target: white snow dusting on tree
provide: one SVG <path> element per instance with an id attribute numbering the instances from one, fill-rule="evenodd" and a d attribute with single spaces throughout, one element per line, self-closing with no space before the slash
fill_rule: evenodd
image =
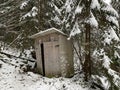
<path id="1" fill-rule="evenodd" d="M 89 22 L 92 27 L 94 27 L 98 28 L 98 23 L 92 12 L 91 13 L 91 17 L 90 17 L 88 22 Z"/>
<path id="2" fill-rule="evenodd" d="M 70 31 L 70 35 L 68 39 L 68 40 L 73 36 L 77 35 L 75 34 L 80 34 L 81 32 L 79 28 L 78 22 L 76 22 L 71 32 Z"/>
<path id="3" fill-rule="evenodd" d="M 75 14 L 78 14 L 82 12 L 83 7 L 78 5 L 75 11 Z"/>
<path id="4" fill-rule="evenodd" d="M 34 6 L 31 10 L 32 11 L 30 11 L 21 17 L 20 22 L 23 18 L 23 20 L 27 17 L 35 17 L 37 15 L 38 9 L 38 8 Z"/>
<path id="5" fill-rule="evenodd" d="M 112 27 L 110 27 L 108 31 L 105 31 L 105 33 L 103 37 L 105 38 L 104 41 L 104 45 L 107 44 L 112 44 L 112 40 L 114 40 L 118 42 L 119 41 L 120 41 L 119 37 L 117 35 Z"/>
<path id="6" fill-rule="evenodd" d="M 91 9 L 93 9 L 97 8 L 99 10 L 100 9 L 100 5 L 98 1 L 99 0 L 92 0 L 91 5 Z"/>
<path id="7" fill-rule="evenodd" d="M 119 24 L 117 18 L 113 16 L 106 16 L 106 19 L 110 22 L 111 22 L 119 28 Z"/>
<path id="8" fill-rule="evenodd" d="M 106 4 L 100 9 L 103 10 L 103 11 L 108 13 L 112 15 L 113 15 L 118 18 L 119 16 L 119 14 L 117 12 L 111 5 Z"/>
<path id="9" fill-rule="evenodd" d="M 22 4 L 20 5 L 20 9 L 25 9 L 23 8 L 29 4 L 27 3 L 31 0 L 29 0 L 22 2 Z"/>

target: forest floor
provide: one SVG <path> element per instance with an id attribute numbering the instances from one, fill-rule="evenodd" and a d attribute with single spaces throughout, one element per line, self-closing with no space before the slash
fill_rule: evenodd
<path id="1" fill-rule="evenodd" d="M 88 89 L 88 87 L 84 85 L 81 84 L 81 82 L 83 82 L 82 79 L 80 78 L 80 75 L 76 74 L 76 75 L 74 75 L 74 77 L 71 78 L 63 78 L 63 77 L 60 77 L 60 78 L 47 78 L 47 77 L 44 77 L 38 74 L 36 74 L 32 72 L 24 72 L 18 66 L 21 64 L 20 59 L 16 59 L 16 58 L 10 58 L 4 55 L 0 55 L 0 90 L 90 90 L 90 89 Z M 12 63 L 12 64 L 9 64 L 8 62 Z M 7 63 L 3 61 L 7 61 Z M 13 66 L 12 64 L 14 64 Z M 15 67 L 14 65 L 16 65 Z"/>

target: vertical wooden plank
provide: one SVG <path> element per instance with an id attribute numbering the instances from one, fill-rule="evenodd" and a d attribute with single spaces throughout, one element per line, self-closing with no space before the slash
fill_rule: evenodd
<path id="1" fill-rule="evenodd" d="M 44 42 L 44 51 L 45 55 L 44 53 L 45 61 L 45 70 L 46 76 L 50 77 L 54 76 L 58 77 L 56 76 L 60 76 L 61 70 L 60 72 L 60 67 L 59 63 L 60 65 L 59 60 L 59 47 L 58 42 Z"/>
<path id="2" fill-rule="evenodd" d="M 36 39 L 35 44 L 36 55 L 37 61 L 37 69 L 40 74 L 43 74 L 42 70 L 42 66 L 41 53 L 41 48 L 40 44 L 42 43 L 40 39 Z"/>
<path id="3" fill-rule="evenodd" d="M 64 36 L 62 35 L 59 35 L 60 50 L 60 57 L 61 61 L 60 59 L 61 63 L 61 66 L 62 76 L 66 77 L 70 77 L 74 75 L 74 66 L 73 57 L 72 44 L 70 40 L 66 40 L 68 39 Z"/>

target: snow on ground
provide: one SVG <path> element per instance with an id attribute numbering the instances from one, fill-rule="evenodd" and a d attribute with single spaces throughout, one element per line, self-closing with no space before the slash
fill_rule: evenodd
<path id="1" fill-rule="evenodd" d="M 19 68 L 8 64 L 9 63 L 4 63 L 1 59 L 9 61 L 12 63 L 17 65 L 18 67 L 20 63 L 18 62 L 16 63 L 15 61 L 17 60 L 14 58 L 8 58 L 7 56 L 1 55 L 0 56 L 0 66 L 1 64 L 0 73 L 0 90 L 89 90 L 89 89 L 82 86 L 81 87 L 80 81 L 81 83 L 81 79 L 76 78 L 77 76 L 72 77 L 74 78 L 62 78 L 64 77 L 56 78 L 50 78 L 44 77 L 38 74 L 32 73 L 34 72 L 29 72 L 23 73 Z"/>

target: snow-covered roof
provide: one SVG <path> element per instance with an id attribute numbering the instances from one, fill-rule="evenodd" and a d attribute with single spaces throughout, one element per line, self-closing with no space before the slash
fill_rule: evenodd
<path id="1" fill-rule="evenodd" d="M 39 32 L 29 37 L 32 38 L 38 38 L 38 37 L 47 35 L 53 33 L 57 32 L 63 35 L 68 36 L 66 34 L 59 30 L 55 28 L 49 28 L 49 29 L 42 31 Z"/>

